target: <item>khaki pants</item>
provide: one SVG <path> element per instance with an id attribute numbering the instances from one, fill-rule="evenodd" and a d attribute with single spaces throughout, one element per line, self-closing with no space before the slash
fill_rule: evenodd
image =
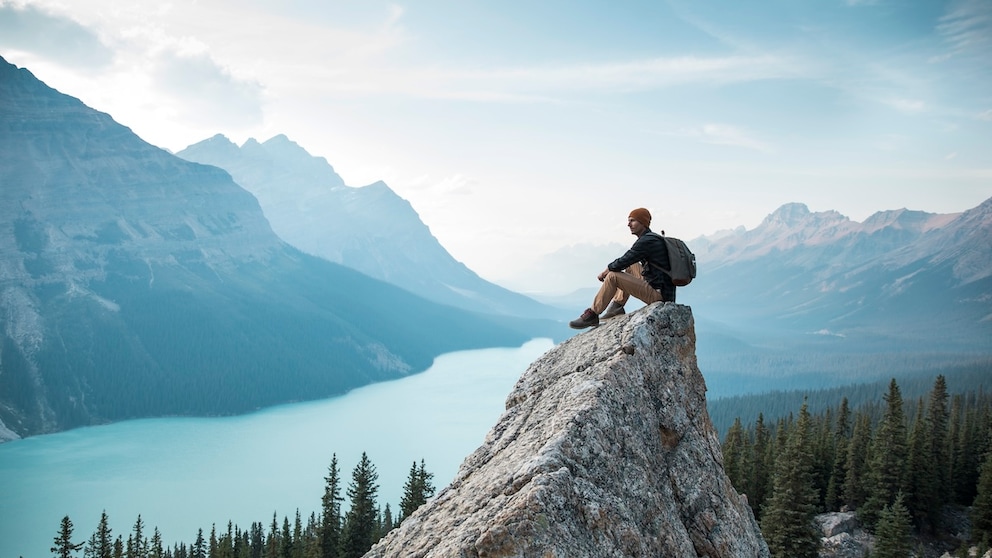
<path id="1" fill-rule="evenodd" d="M 641 265 L 637 263 L 620 272 L 609 272 L 606 276 L 600 289 L 595 298 L 591 308 L 597 315 L 603 312 L 611 300 L 623 306 L 631 295 L 647 304 L 664 300 L 659 291 L 650 286 L 641 276 Z"/>

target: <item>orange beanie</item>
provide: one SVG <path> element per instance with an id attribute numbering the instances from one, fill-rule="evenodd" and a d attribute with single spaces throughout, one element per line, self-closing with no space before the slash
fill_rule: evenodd
<path id="1" fill-rule="evenodd" d="M 652 217 L 650 213 L 647 209 L 643 208 L 638 208 L 631 211 L 628 218 L 632 218 L 639 222 L 647 228 L 649 229 Z"/>

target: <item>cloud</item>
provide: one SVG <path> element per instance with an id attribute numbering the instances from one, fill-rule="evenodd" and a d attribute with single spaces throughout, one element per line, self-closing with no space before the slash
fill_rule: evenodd
<path id="1" fill-rule="evenodd" d="M 483 89 L 520 93 L 524 92 L 550 94 L 577 91 L 617 91 L 626 92 L 651 90 L 689 84 L 713 84 L 717 85 L 794 76 L 791 65 L 787 60 L 767 55 L 753 56 L 701 57 L 697 56 L 663 57 L 598 64 L 586 64 L 557 67 L 533 67 L 502 69 L 483 72 L 468 72 L 455 75 L 456 86 L 489 85 Z"/>
<path id="2" fill-rule="evenodd" d="M 987 61 L 988 54 L 992 49 L 992 2 L 985 0 L 964 0 L 953 4 L 946 14 L 941 17 L 937 26 L 937 31 L 951 47 L 948 56 L 969 54 L 979 56 Z"/>
<path id="3" fill-rule="evenodd" d="M 324 93 L 363 94 L 394 94 L 425 98 L 512 103 L 556 102 L 585 93 L 622 93 L 648 91 L 693 84 L 718 85 L 781 78 L 794 78 L 799 73 L 791 60 L 770 55 L 752 56 L 704 57 L 700 56 L 662 57 L 591 64 L 509 67 L 480 70 L 429 66 L 390 67 L 386 66 L 338 68 L 332 79 L 321 80 Z"/>
<path id="4" fill-rule="evenodd" d="M 114 56 L 112 50 L 102 42 L 95 32 L 68 17 L 52 14 L 41 10 L 31 5 L 19 6 L 6 2 L 0 2 L 0 48 L 18 50 L 42 56 L 63 66 L 75 68 L 80 67 L 94 69 L 106 67 L 112 63 Z"/>
<path id="5" fill-rule="evenodd" d="M 901 112 L 913 114 L 923 112 L 925 109 L 925 104 L 923 101 L 910 99 L 896 98 L 882 100 L 883 103 Z"/>
<path id="6" fill-rule="evenodd" d="M 263 114 L 263 87 L 255 82 L 236 78 L 218 64 L 205 52 L 185 54 L 166 50 L 158 55 L 151 70 L 153 87 L 174 98 L 178 111 L 183 118 L 193 120 L 202 125 L 211 125 L 219 127 L 245 127 L 261 122 Z"/>
<path id="7" fill-rule="evenodd" d="M 992 109 L 988 109 L 978 114 L 978 118 L 981 120 L 988 121 L 992 121 Z"/>
<path id="8" fill-rule="evenodd" d="M 722 124 L 707 124 L 689 134 L 696 137 L 705 143 L 738 147 L 769 153 L 773 151 L 772 147 L 766 143 L 750 136 L 747 132 L 736 127 Z"/>
<path id="9" fill-rule="evenodd" d="M 472 179 L 459 174 L 456 174 L 444 177 L 439 180 L 426 175 L 419 176 L 410 181 L 407 185 L 411 190 L 426 192 L 434 196 L 467 195 L 472 193 L 476 182 Z"/>

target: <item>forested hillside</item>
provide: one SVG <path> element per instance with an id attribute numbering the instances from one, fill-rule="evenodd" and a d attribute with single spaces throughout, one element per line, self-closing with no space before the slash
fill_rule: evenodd
<path id="1" fill-rule="evenodd" d="M 169 544 L 157 527 L 148 527 L 139 515 L 128 533 L 115 535 L 107 513 L 103 512 L 90 537 L 80 540 L 75 533 L 76 525 L 70 517 L 64 516 L 53 540 L 52 554 L 60 558 L 70 558 L 81 550 L 86 558 L 357 558 L 434 495 L 433 474 L 427 471 L 423 460 L 412 463 L 398 509 L 394 512 L 388 503 L 380 507 L 378 500 L 378 471 L 364 452 L 347 485 L 341 477 L 336 455 L 332 456 L 325 482 L 324 494 L 320 495 L 321 509 L 304 518 L 297 508 L 293 521 L 287 515 L 280 520 L 275 512 L 268 526 L 261 521 L 253 522 L 249 528 L 243 529 L 229 521 L 200 529 L 191 540 Z M 346 500 L 350 506 L 346 509 L 341 507 Z"/>
<path id="2" fill-rule="evenodd" d="M 983 391 L 992 394 L 992 360 L 986 357 L 967 365 L 941 367 L 935 371 L 895 374 L 888 379 L 858 383 L 846 383 L 842 386 L 818 389 L 788 389 L 786 384 L 757 393 L 730 396 L 714 397 L 714 392 L 722 393 L 733 392 L 733 386 L 714 387 L 721 381 L 734 381 L 720 376 L 705 373 L 708 391 L 707 407 L 713 424 L 720 436 L 724 435 L 737 418 L 757 417 L 760 413 L 767 423 L 771 423 L 795 413 L 805 401 L 811 414 L 815 414 L 837 408 L 845 398 L 851 408 L 855 408 L 881 400 L 888 389 L 890 379 L 895 376 L 905 399 L 914 399 L 927 396 L 937 376 L 942 375 L 946 378 L 951 390 L 951 395 Z M 769 386 L 774 386 L 774 382 L 769 379 Z"/>
<path id="3" fill-rule="evenodd" d="M 763 415 L 734 421 L 723 440 L 724 468 L 739 492 L 746 494 L 774 556 L 814 556 L 820 537 L 810 528 L 814 514 L 845 509 L 857 510 L 858 519 L 882 541 L 887 536 L 909 541 L 912 535 L 950 550 L 967 541 L 953 538 L 943 515 L 948 508 L 970 507 L 970 541 L 988 546 L 992 539 L 992 394 L 982 391 L 950 395 L 945 377 L 938 376 L 927 396 L 904 399 L 898 383 L 892 379 L 883 398 L 851 406 L 846 398 L 837 406 L 813 414 L 805 401 L 795 414 L 768 422 Z"/>

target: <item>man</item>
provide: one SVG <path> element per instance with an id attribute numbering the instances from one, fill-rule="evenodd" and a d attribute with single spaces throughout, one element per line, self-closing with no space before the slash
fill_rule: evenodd
<path id="1" fill-rule="evenodd" d="M 598 325 L 601 313 L 605 310 L 604 320 L 624 313 L 623 307 L 630 294 L 648 304 L 660 301 L 675 302 L 675 287 L 666 271 L 670 270 L 667 246 L 663 238 L 650 230 L 651 214 L 646 208 L 637 208 L 630 212 L 628 219 L 628 229 L 638 238 L 626 253 L 612 262 L 597 277 L 603 284 L 596 296 L 591 307 L 585 310 L 580 317 L 568 323 L 573 329 L 582 329 Z"/>

